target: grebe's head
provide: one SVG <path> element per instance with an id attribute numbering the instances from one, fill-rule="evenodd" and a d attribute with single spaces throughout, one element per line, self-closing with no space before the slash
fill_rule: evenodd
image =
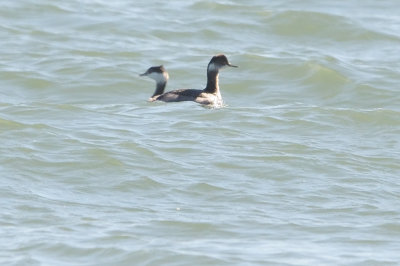
<path id="1" fill-rule="evenodd" d="M 221 69 L 226 66 L 233 67 L 238 67 L 238 66 L 230 64 L 226 56 L 222 54 L 220 54 L 213 56 L 208 65 L 208 71 L 217 71 Z"/>
<path id="2" fill-rule="evenodd" d="M 169 78 L 168 72 L 165 69 L 163 65 L 159 65 L 161 66 L 156 66 L 150 67 L 145 73 L 138 75 L 141 76 L 147 76 L 152 79 L 156 81 L 158 83 L 163 82 L 167 82 Z"/>

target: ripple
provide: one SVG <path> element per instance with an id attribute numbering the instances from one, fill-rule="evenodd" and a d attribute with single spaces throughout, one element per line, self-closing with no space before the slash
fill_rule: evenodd
<path id="1" fill-rule="evenodd" d="M 355 23 L 352 19 L 343 16 L 325 13 L 305 11 L 294 11 L 290 10 L 277 13 L 271 17 L 267 18 L 267 22 L 273 27 L 275 33 L 278 34 L 290 37 L 298 37 L 310 35 L 319 36 L 325 38 L 333 39 L 337 41 L 353 41 L 376 40 L 400 41 L 400 39 L 396 36 L 364 28 L 362 25 Z"/>
<path id="2" fill-rule="evenodd" d="M 392 1 L 368 1 L 361 5 L 353 1 L 325 3 L 286 1 L 268 2 L 257 0 L 241 3 L 231 0 L 177 2 L 123 1 L 21 1 L 0 2 L 0 55 L 0 101 L 0 197 L 3 207 L 0 217 L 1 232 L 9 241 L 0 251 L 1 264 L 116 264 L 189 264 L 196 260 L 196 265 L 269 264 L 392 264 L 397 261 L 398 210 L 399 134 L 399 50 L 398 17 Z M 137 76 L 151 65 L 165 64 L 170 74 L 168 88 L 204 88 L 205 71 L 211 55 L 224 52 L 240 69 L 221 72 L 220 87 L 227 106 L 217 109 L 205 108 L 192 102 L 172 103 L 146 103 L 155 83 Z"/>

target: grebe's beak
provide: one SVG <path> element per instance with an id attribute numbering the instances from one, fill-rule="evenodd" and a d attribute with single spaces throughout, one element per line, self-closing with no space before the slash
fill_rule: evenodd
<path id="1" fill-rule="evenodd" d="M 230 67 L 232 67 L 237 68 L 238 66 L 230 64 L 231 63 L 226 64 Z"/>
<path id="2" fill-rule="evenodd" d="M 144 73 L 140 74 L 138 75 L 140 76 L 147 76 L 147 72 Z"/>

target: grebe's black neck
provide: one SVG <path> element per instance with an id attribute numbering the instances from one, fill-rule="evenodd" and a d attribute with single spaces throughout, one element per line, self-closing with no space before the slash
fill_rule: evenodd
<path id="1" fill-rule="evenodd" d="M 219 68 L 218 68 L 213 65 L 209 64 L 207 70 L 207 84 L 205 89 L 203 90 L 206 92 L 215 94 L 219 92 Z"/>
<path id="2" fill-rule="evenodd" d="M 152 97 L 163 94 L 167 83 L 167 81 L 160 81 L 156 83 L 156 89 L 153 95 L 152 96 Z"/>

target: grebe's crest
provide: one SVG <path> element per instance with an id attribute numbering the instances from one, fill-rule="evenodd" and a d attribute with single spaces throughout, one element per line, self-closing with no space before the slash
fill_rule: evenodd
<path id="1" fill-rule="evenodd" d="M 157 83 L 162 82 L 166 82 L 169 78 L 168 71 L 167 73 L 163 65 L 159 65 L 161 66 L 154 66 L 149 68 L 145 73 L 139 75 L 142 76 L 147 76 L 152 79 L 156 81 Z"/>

